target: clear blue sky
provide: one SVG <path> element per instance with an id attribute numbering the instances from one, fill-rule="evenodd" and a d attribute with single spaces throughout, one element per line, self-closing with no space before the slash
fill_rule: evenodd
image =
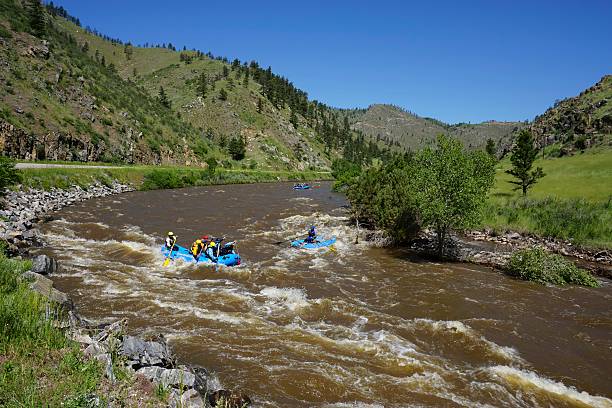
<path id="1" fill-rule="evenodd" d="M 605 74 L 612 74 L 612 0 L 549 0 L 427 1 L 283 1 L 269 0 L 255 1 L 55 0 L 83 23 L 111 36 L 135 43 L 167 43 L 242 60 L 254 60 L 289 79 L 313 98 L 335 107 L 365 107 L 372 103 L 393 103 L 423 116 L 431 116 L 450 123 L 490 120 L 525 120 L 541 113 L 557 99 L 577 94 L 597 81 Z"/>

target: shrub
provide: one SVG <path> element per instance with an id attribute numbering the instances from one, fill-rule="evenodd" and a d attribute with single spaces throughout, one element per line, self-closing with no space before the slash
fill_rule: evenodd
<path id="1" fill-rule="evenodd" d="M 542 284 L 551 283 L 559 285 L 574 284 L 592 287 L 598 287 L 599 283 L 588 271 L 578 268 L 571 262 L 559 255 L 548 253 L 539 247 L 534 249 L 527 249 L 518 251 L 513 254 L 507 265 L 507 270 L 508 274 L 527 280 Z"/>
<path id="2" fill-rule="evenodd" d="M 171 189 L 183 187 L 184 185 L 183 179 L 179 177 L 176 171 L 168 170 L 153 170 L 153 171 L 145 175 L 141 189 L 144 190 L 167 189 Z"/>
<path id="3" fill-rule="evenodd" d="M 6 188 L 18 183 L 21 181 L 21 173 L 15 167 L 14 161 L 3 156 L 0 156 L 0 197 L 4 197 Z"/>

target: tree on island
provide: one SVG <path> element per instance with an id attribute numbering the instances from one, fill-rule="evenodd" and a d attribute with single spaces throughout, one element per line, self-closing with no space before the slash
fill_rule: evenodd
<path id="1" fill-rule="evenodd" d="M 523 196 L 527 195 L 528 189 L 532 187 L 537 181 L 545 175 L 541 167 L 537 167 L 533 172 L 531 169 L 538 153 L 534 145 L 534 141 L 531 132 L 525 129 L 519 133 L 516 143 L 512 150 L 510 160 L 513 167 L 505 172 L 516 178 L 518 180 L 510 180 L 509 182 L 516 185 L 515 190 L 521 189 Z"/>
<path id="2" fill-rule="evenodd" d="M 460 230 L 475 225 L 480 218 L 482 208 L 486 200 L 487 193 L 494 183 L 495 172 L 493 159 L 487 154 L 481 151 L 467 152 L 459 140 L 440 135 L 435 149 L 427 147 L 415 156 L 412 169 L 414 173 L 413 192 L 416 203 L 418 217 L 422 227 L 430 227 L 434 229 L 437 239 L 437 251 L 439 256 L 443 255 L 445 241 L 451 229 Z"/>

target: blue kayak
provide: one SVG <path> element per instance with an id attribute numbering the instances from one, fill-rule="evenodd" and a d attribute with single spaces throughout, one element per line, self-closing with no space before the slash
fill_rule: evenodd
<path id="1" fill-rule="evenodd" d="M 234 252 L 219 256 L 216 263 L 210 259 L 203 253 L 200 256 L 197 261 L 195 259 L 188 249 L 178 245 L 175 245 L 170 259 L 180 259 L 186 262 L 190 262 L 200 264 L 208 264 L 212 265 L 217 264 L 221 264 L 227 266 L 231 266 L 240 265 L 241 261 L 240 255 Z M 169 251 L 164 244 L 161 248 L 161 252 L 164 257 L 168 257 Z"/>
<path id="2" fill-rule="evenodd" d="M 292 247 L 308 249 L 315 249 L 319 248 L 328 247 L 332 245 L 336 242 L 336 236 L 326 240 L 318 240 L 313 243 L 307 243 L 305 239 L 296 240 L 291 242 Z"/>
<path id="3" fill-rule="evenodd" d="M 293 188 L 295 190 L 306 190 L 311 188 L 310 185 L 306 184 L 304 185 L 294 185 Z"/>

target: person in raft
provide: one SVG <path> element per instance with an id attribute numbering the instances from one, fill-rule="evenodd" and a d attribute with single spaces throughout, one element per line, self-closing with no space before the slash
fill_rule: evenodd
<path id="1" fill-rule="evenodd" d="M 314 225 L 311 225 L 309 230 L 308 235 L 304 242 L 307 243 L 315 243 L 317 240 L 317 236 L 316 229 Z"/>
<path id="2" fill-rule="evenodd" d="M 211 240 L 207 246 L 206 250 L 205 251 L 206 256 L 213 262 L 217 262 L 216 251 L 216 247 L 217 245 L 214 240 Z"/>
<path id="3" fill-rule="evenodd" d="M 165 240 L 165 245 L 166 249 L 175 251 L 179 251 L 178 250 L 175 246 L 177 240 L 177 236 L 172 232 L 168 232 L 167 236 Z"/>
<path id="4" fill-rule="evenodd" d="M 197 262 L 201 254 L 204 251 L 205 247 L 203 241 L 199 239 L 192 244 L 191 248 L 191 252 L 194 257 L 194 258 Z"/>

